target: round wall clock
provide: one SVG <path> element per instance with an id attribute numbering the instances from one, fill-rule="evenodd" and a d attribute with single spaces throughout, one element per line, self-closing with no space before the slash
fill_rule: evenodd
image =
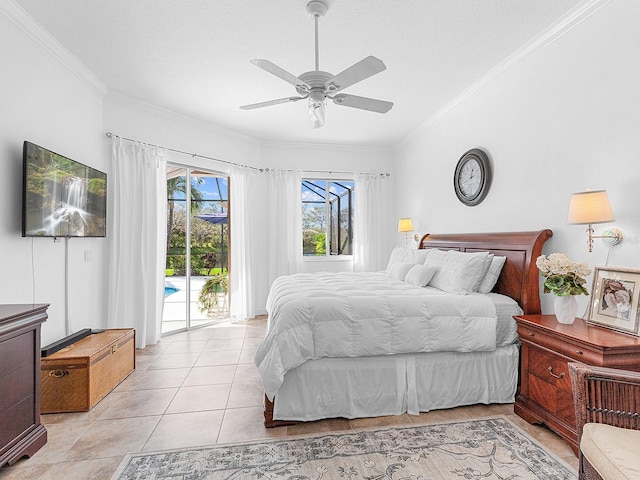
<path id="1" fill-rule="evenodd" d="M 470 206 L 475 206 L 482 202 L 488 193 L 491 183 L 492 175 L 490 162 L 488 157 L 485 152 L 479 149 L 471 149 L 464 154 L 459 160 L 456 167 L 454 175 L 454 190 L 459 200 L 464 204 Z"/>

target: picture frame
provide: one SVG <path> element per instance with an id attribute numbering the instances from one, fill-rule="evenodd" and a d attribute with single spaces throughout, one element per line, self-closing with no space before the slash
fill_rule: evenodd
<path id="1" fill-rule="evenodd" d="M 594 270 L 587 323 L 608 328 L 629 334 L 639 336 L 640 316 L 640 270 L 636 269 L 597 266 Z"/>

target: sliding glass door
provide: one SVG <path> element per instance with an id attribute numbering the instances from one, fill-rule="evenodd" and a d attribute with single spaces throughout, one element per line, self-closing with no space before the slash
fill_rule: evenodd
<path id="1" fill-rule="evenodd" d="M 165 297 L 162 334 L 186 330 L 224 320 L 229 317 L 229 300 L 228 287 L 229 271 L 228 178 L 215 173 L 176 166 L 167 166 L 167 249 L 165 279 Z"/>

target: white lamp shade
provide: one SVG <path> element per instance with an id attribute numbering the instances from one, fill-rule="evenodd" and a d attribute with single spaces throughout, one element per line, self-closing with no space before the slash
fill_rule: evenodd
<path id="1" fill-rule="evenodd" d="M 615 219 L 607 194 L 605 190 L 598 190 L 596 191 L 588 191 L 571 194 L 571 196 L 567 221 L 568 224 L 593 224 L 611 222 Z"/>
<path id="2" fill-rule="evenodd" d="M 414 231 L 413 223 L 411 218 L 402 218 L 399 220 L 398 227 L 398 232 L 410 232 Z"/>

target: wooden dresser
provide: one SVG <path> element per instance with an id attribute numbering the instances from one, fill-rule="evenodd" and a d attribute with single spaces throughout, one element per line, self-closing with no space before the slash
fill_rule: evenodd
<path id="1" fill-rule="evenodd" d="M 640 371 L 640 338 L 587 324 L 584 320 L 577 318 L 572 325 L 559 324 L 554 315 L 524 315 L 514 317 L 517 323 L 521 346 L 519 386 L 514 408 L 515 413 L 531 423 L 543 423 L 561 436 L 577 454 L 578 450 L 575 415 L 572 390 L 567 363 L 575 361 L 591 365 Z"/>
<path id="2" fill-rule="evenodd" d="M 40 420 L 40 326 L 47 318 L 48 305 L 42 304 L 16 305 L 0 305 L 0 467 L 6 464 L 12 464 L 24 456 L 30 457 L 47 442 L 47 432 Z"/>

